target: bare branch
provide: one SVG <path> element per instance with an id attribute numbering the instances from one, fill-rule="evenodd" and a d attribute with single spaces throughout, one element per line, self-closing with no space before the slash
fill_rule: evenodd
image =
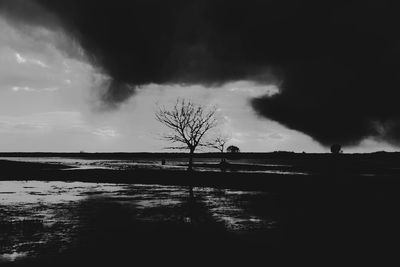
<path id="1" fill-rule="evenodd" d="M 209 131 L 217 126 L 217 121 L 215 117 L 216 109 L 215 107 L 207 108 L 203 106 L 195 104 L 189 100 L 181 99 L 177 99 L 176 103 L 171 109 L 167 109 L 164 107 L 159 107 L 155 114 L 156 120 L 163 124 L 173 132 L 165 135 L 164 134 L 164 139 L 173 143 L 179 143 L 184 145 L 179 148 L 185 147 L 190 150 L 194 151 L 198 145 L 204 145 L 203 140 L 204 137 Z"/>
<path id="2" fill-rule="evenodd" d="M 212 141 L 207 143 L 208 146 L 212 148 L 214 148 L 220 151 L 221 152 L 223 152 L 226 144 L 228 143 L 231 138 L 231 136 L 226 134 L 219 133 Z"/>

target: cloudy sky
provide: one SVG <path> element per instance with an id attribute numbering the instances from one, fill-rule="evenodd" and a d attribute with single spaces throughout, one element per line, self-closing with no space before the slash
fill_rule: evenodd
<path id="1" fill-rule="evenodd" d="M 368 1 L 373 6 L 358 5 L 327 9 L 336 15 L 326 23 L 328 34 L 315 35 L 319 29 L 314 29 L 307 23 L 318 23 L 318 17 L 303 23 L 312 28 L 302 33 L 307 40 L 298 39 L 297 30 L 289 29 L 308 6 L 295 8 L 294 1 L 284 1 L 288 6 L 264 5 L 254 0 L 255 6 L 241 6 L 244 1 L 234 1 L 228 7 L 223 0 L 216 5 L 206 1 L 195 1 L 186 5 L 177 0 L 165 5 L 160 1 L 133 1 L 132 6 L 104 5 L 91 1 L 81 4 L 77 1 L 0 0 L 0 151 L 162 151 L 168 144 L 160 138 L 165 129 L 153 118 L 157 105 L 171 106 L 178 97 L 188 98 L 201 105 L 217 105 L 221 131 L 233 136 L 229 144 L 237 145 L 243 151 L 268 151 L 327 152 L 329 144 L 338 142 L 346 145 L 344 150 L 349 152 L 392 151 L 397 149 L 400 138 L 398 109 L 394 108 L 394 92 L 400 87 L 392 76 L 396 75 L 398 51 L 390 45 L 398 40 L 385 40 L 383 45 L 375 39 L 391 33 L 389 28 L 374 37 L 382 25 L 371 23 L 366 17 L 373 8 L 383 17 L 387 7 L 375 6 L 376 2 Z M 336 34 L 333 53 L 326 50 L 331 48 L 331 34 L 348 24 L 363 29 L 371 39 L 363 40 L 367 48 L 357 48 L 364 36 L 363 30 L 354 41 L 346 34 Z M 363 12 L 355 23 L 351 12 Z M 339 38 L 345 38 L 348 46 L 344 47 Z M 352 57 L 355 48 L 363 53 Z M 261 13 L 255 12 L 261 8 L 271 12 Z M 318 51 L 310 45 L 319 42 Z M 383 53 L 383 48 L 394 49 Z"/>

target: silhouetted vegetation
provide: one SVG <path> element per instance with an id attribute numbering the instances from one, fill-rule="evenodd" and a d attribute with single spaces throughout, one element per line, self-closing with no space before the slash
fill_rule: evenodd
<path id="1" fill-rule="evenodd" d="M 219 133 L 209 144 L 209 146 L 216 149 L 220 151 L 221 155 L 221 164 L 224 164 L 225 160 L 224 156 L 223 154 L 225 150 L 225 146 L 230 139 L 231 137 L 228 135 Z"/>
<path id="2" fill-rule="evenodd" d="M 184 99 L 178 99 L 173 107 L 170 110 L 164 107 L 160 107 L 156 113 L 156 119 L 172 131 L 164 135 L 164 139 L 176 145 L 169 147 L 171 149 L 185 149 L 189 150 L 189 162 L 188 169 L 191 170 L 193 166 L 193 154 L 198 146 L 206 146 L 209 144 L 203 140 L 205 140 L 205 135 L 212 129 L 217 126 L 217 121 L 215 117 L 216 109 L 215 107 L 207 108 Z"/>
<path id="3" fill-rule="evenodd" d="M 341 145 L 339 144 L 333 144 L 331 147 L 331 153 L 336 154 L 342 153 Z"/>
<path id="4" fill-rule="evenodd" d="M 227 148 L 227 152 L 230 153 L 239 153 L 240 151 L 240 149 L 236 146 L 232 145 L 228 147 Z"/>

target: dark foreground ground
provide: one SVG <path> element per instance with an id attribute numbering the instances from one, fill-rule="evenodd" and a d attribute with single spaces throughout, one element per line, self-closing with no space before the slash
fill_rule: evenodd
<path id="1" fill-rule="evenodd" d="M 190 223 L 181 220 L 171 221 L 140 221 L 136 219 L 135 209 L 127 209 L 121 205 L 101 199 L 89 199 L 83 202 L 75 209 L 86 222 L 80 230 L 75 245 L 62 251 L 43 251 L 40 257 L 30 258 L 10 264 L 28 266 L 36 265 L 67 266 L 145 266 L 166 265 L 191 266 L 240 265 L 244 266 L 310 264 L 322 266 L 329 265 L 358 265 L 370 263 L 382 266 L 398 261 L 400 245 L 400 180 L 393 162 L 391 169 L 370 175 L 362 175 L 353 171 L 346 171 L 351 162 L 329 164 L 312 175 L 287 175 L 256 173 L 163 171 L 159 170 L 69 170 L 60 165 L 0 161 L 1 180 L 46 180 L 125 183 L 171 184 L 186 186 L 188 190 L 187 200 L 173 211 L 191 219 Z M 228 231 L 210 215 L 201 197 L 189 193 L 190 186 L 199 187 L 207 186 L 245 190 L 259 190 L 271 193 L 274 197 L 255 200 L 247 199 L 243 201 L 248 209 L 265 217 L 274 215 L 279 221 L 278 227 L 241 233 Z M 27 223 L 25 231 L 34 231 L 36 225 Z M 381 170 L 369 164 L 370 170 Z M 3 227 L 0 232 L 12 231 Z M 165 210 L 154 211 L 162 215 Z"/>

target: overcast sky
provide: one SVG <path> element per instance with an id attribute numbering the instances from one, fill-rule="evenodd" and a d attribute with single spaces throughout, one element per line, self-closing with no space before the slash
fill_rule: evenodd
<path id="1" fill-rule="evenodd" d="M 280 123 L 278 117 L 274 121 L 254 107 L 252 100 L 270 98 L 282 94 L 282 84 L 271 79 L 266 84 L 250 75 L 245 75 L 219 83 L 171 82 L 145 82 L 135 86 L 135 93 L 124 95 L 124 99 L 116 104 L 104 103 L 104 96 L 114 80 L 113 73 L 93 59 L 93 54 L 82 45 L 80 39 L 65 28 L 53 12 L 34 4 L 37 14 L 45 14 L 50 21 L 35 23 L 24 18 L 21 11 L 11 14 L 13 10 L 4 9 L 0 14 L 0 151 L 101 151 L 148 151 L 152 152 L 163 151 L 168 144 L 160 138 L 166 129 L 155 120 L 154 113 L 158 105 L 171 106 L 178 97 L 188 98 L 201 105 L 217 105 L 221 131 L 233 136 L 229 144 L 236 145 L 243 151 L 266 152 L 280 150 L 302 152 L 329 152 L 324 140 L 315 142 L 312 134 L 285 123 Z M 358 142 L 345 148 L 344 152 L 367 152 L 381 150 L 391 151 L 396 150 L 396 146 L 373 136 L 362 136 Z M 22 8 L 32 9 L 32 6 Z"/>

